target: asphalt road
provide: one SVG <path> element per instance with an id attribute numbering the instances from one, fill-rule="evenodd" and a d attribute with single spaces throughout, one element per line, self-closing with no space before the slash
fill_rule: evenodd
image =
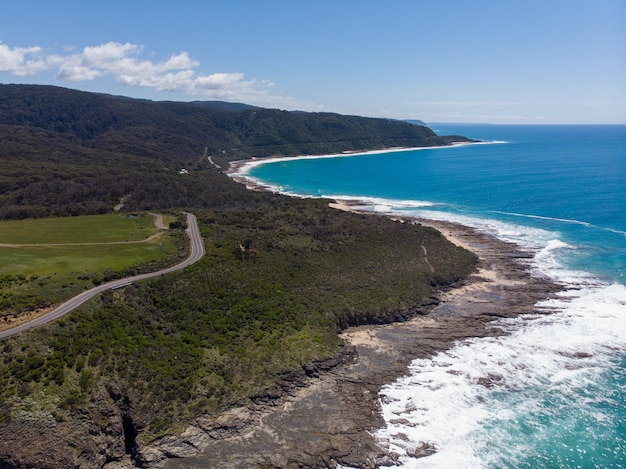
<path id="1" fill-rule="evenodd" d="M 70 312 L 90 299 L 104 291 L 125 286 L 135 282 L 167 274 L 184 268 L 196 262 L 204 256 L 205 252 L 205 248 L 200 234 L 195 215 L 186 212 L 187 218 L 187 228 L 186 232 L 190 239 L 190 256 L 182 262 L 174 266 L 158 271 L 117 280 L 103 284 L 81 293 L 72 298 L 48 313 L 22 325 L 0 332 L 0 340 L 37 327 L 59 318 Z"/>

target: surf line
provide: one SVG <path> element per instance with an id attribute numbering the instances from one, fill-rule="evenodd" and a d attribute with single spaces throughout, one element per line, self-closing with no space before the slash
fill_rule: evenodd
<path id="1" fill-rule="evenodd" d="M 587 227 L 615 233 L 618 234 L 625 235 L 626 237 L 626 232 L 612 228 L 598 226 L 588 222 L 572 219 L 534 215 L 524 214 L 512 212 L 499 211 L 491 210 L 486 213 L 493 213 L 524 218 L 536 219 L 550 221 L 554 221 L 564 223 L 581 225 Z"/>

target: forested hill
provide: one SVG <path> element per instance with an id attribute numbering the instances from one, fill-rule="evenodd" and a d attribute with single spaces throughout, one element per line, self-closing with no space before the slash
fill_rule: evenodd
<path id="1" fill-rule="evenodd" d="M 272 155 L 317 154 L 332 151 L 371 149 L 399 146 L 435 146 L 449 144 L 449 139 L 439 137 L 430 129 L 405 122 L 325 113 L 290 112 L 229 103 L 211 102 L 156 102 L 96 94 L 48 86 L 24 85 L 0 85 L 0 124 L 11 126 L 22 126 L 60 133 L 86 147 L 118 152 L 131 152 L 139 156 L 157 156 L 161 159 L 193 164 L 206 146 L 211 154 L 226 151 L 229 158 Z"/>
<path id="2" fill-rule="evenodd" d="M 325 113 L 289 112 L 234 103 L 212 102 L 157 102 L 84 92 L 56 87 L 32 85 L 0 85 L 0 219 L 6 219 L 108 212 L 124 197 L 128 209 L 134 210 L 176 207 L 209 208 L 217 204 L 240 203 L 241 199 L 231 195 L 237 189 L 220 190 L 221 181 L 201 182 L 197 173 L 180 178 L 180 169 L 207 169 L 211 165 L 204 156 L 213 155 L 212 160 L 225 168 L 229 161 L 256 156 L 314 154 L 404 146 L 408 147 L 445 145 L 462 137 L 439 137 L 430 129 L 405 122 Z M 218 176 L 201 171 L 205 179 Z"/>

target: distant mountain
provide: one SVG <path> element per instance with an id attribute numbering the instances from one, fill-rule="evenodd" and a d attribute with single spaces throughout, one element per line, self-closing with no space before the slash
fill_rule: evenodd
<path id="1" fill-rule="evenodd" d="M 221 153 L 225 150 L 234 158 L 276 155 L 317 154 L 328 152 L 377 149 L 391 147 L 439 146 L 448 144 L 450 140 L 438 136 L 429 128 L 398 121 L 323 113 L 292 112 L 260 108 L 244 104 L 213 101 L 185 103 L 181 102 L 157 102 L 116 97 L 48 86 L 26 85 L 0 85 L 0 124 L 42 129 L 78 139 L 83 146 L 105 150 L 126 152 L 141 156 L 149 156 L 182 161 L 194 160 L 196 155 L 206 147 L 210 153 Z"/>
<path id="2" fill-rule="evenodd" d="M 406 120 L 406 122 L 410 122 L 409 123 L 421 126 L 425 126 L 428 127 L 428 124 L 420 120 L 414 119 L 412 120 Z"/>

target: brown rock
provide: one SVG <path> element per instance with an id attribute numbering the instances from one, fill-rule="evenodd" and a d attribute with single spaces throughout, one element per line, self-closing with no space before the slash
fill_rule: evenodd
<path id="1" fill-rule="evenodd" d="M 407 455 L 411 457 L 418 458 L 426 457 L 436 453 L 436 448 L 432 443 L 422 442 L 420 446 L 416 447 L 413 451 L 407 451 Z"/>

